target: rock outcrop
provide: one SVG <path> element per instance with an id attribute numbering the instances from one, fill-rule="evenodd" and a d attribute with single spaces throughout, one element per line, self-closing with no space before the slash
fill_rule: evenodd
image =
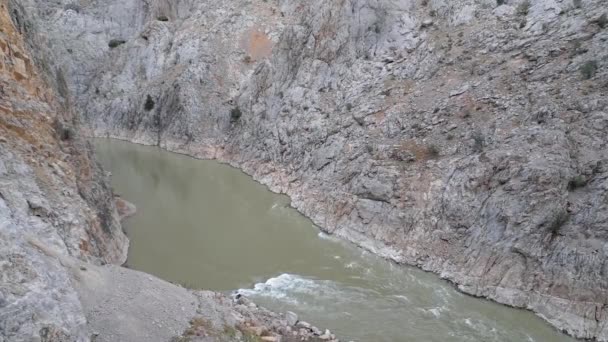
<path id="1" fill-rule="evenodd" d="M 203 158 L 215 158 L 238 166 L 275 191 L 291 195 L 293 205 L 324 229 L 398 262 L 420 266 L 456 283 L 462 291 L 533 311 L 558 328 L 576 337 L 608 341 L 608 77 L 608 16 L 604 0 L 574 0 L 442 1 L 436 0 L 250 1 L 136 0 L 82 1 L 10 0 L 13 20 L 51 70 L 64 70 L 66 87 L 74 94 L 73 101 L 94 136 L 108 136 L 161 147 Z"/>
<path id="2" fill-rule="evenodd" d="M 118 219 L 135 213 L 132 205 L 113 195 L 103 171 L 96 162 L 89 142 L 82 137 L 79 119 L 73 108 L 62 67 L 46 63 L 41 54 L 30 55 L 29 51 L 43 52 L 44 46 L 31 51 L 24 45 L 24 37 L 29 37 L 34 44 L 42 42 L 17 9 L 9 9 L 7 1 L 0 0 L 0 342 L 41 341 L 45 342 L 116 341 L 148 342 L 154 341 L 238 341 L 254 339 L 264 341 L 314 340 L 326 336 L 300 329 L 282 316 L 238 299 L 207 291 L 191 291 L 149 275 L 117 266 L 126 260 L 128 242 Z"/>
<path id="3" fill-rule="evenodd" d="M 94 160 L 91 146 L 78 133 L 78 118 L 66 103 L 68 99 L 59 97 L 55 90 L 66 86 L 61 71 L 47 75 L 53 79 L 44 79 L 23 43 L 21 34 L 17 33 L 7 12 L 7 4 L 3 0 L 0 4 L 0 260 L 0 341 L 29 341 L 32 336 L 48 338 L 44 341 L 55 341 L 54 336 L 72 340 L 86 339 L 86 321 L 77 295 L 70 283 L 70 274 L 57 259 L 49 258 L 38 246 L 43 245 L 51 247 L 63 254 L 98 263 L 121 263 L 125 260 L 128 242 L 121 229 L 104 173 Z"/>

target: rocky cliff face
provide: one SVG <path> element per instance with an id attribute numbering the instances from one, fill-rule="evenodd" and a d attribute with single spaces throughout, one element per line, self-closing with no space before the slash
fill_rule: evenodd
<path id="1" fill-rule="evenodd" d="M 11 0 L 11 12 L 20 29 L 38 33 L 30 41 L 51 70 L 65 70 L 66 84 L 93 135 L 114 137 L 158 146 L 203 158 L 216 158 L 240 167 L 274 190 L 291 195 L 294 205 L 324 229 L 396 261 L 420 266 L 456 283 L 464 292 L 535 311 L 555 326 L 574 336 L 608 341 L 608 96 L 608 11 L 603 0 L 464 0 L 452 1 L 428 0 L 259 1 L 124 1 Z"/>
<path id="2" fill-rule="evenodd" d="M 6 2 L 2 1 L 0 11 L 0 328 L 0 341 L 21 341 L 38 335 L 50 341 L 53 336 L 79 340 L 85 338 L 85 320 L 79 299 L 70 282 L 70 274 L 57 259 L 48 256 L 40 247 L 45 246 L 62 254 L 96 263 L 122 263 L 126 257 L 127 240 L 122 231 L 116 215 L 112 194 L 106 183 L 105 176 L 93 158 L 91 146 L 78 135 L 79 121 L 65 99 L 58 96 L 55 90 L 65 86 L 62 72 L 58 70 L 47 75 L 39 71 L 9 17 Z"/>
<path id="3" fill-rule="evenodd" d="M 21 15 L 23 8 L 0 0 L 0 342 L 41 341 L 45 342 L 116 341 L 148 342 L 153 341 L 238 341 L 260 339 L 266 341 L 313 340 L 335 340 L 335 336 L 328 332 L 324 336 L 318 329 L 298 320 L 296 314 L 280 315 L 258 307 L 244 298 L 228 298 L 220 294 L 202 291 L 190 291 L 146 274 L 117 266 L 126 260 L 128 241 L 121 228 L 114 198 L 103 171 L 95 161 L 90 144 L 81 136 L 79 120 L 73 108 L 62 66 L 46 62 L 43 58 L 51 50 L 45 48 L 46 37 Z M 124 214 L 133 213 L 129 204 L 118 200 Z M 24 43 L 25 36 L 30 40 L 31 50 Z"/>

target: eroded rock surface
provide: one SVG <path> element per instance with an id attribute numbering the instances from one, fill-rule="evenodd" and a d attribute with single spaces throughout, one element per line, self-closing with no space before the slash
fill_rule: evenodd
<path id="1" fill-rule="evenodd" d="M 316 336 L 310 331 L 299 332 L 280 315 L 212 292 L 190 291 L 152 276 L 117 266 L 126 260 L 128 241 L 121 228 L 115 200 L 119 203 L 121 217 L 134 213 L 134 206 L 114 196 L 108 185 L 106 175 L 94 159 L 91 146 L 80 134 L 80 122 L 70 102 L 69 91 L 61 67 L 47 64 L 37 55 L 32 57 L 24 43 L 24 37 L 30 36 L 34 42 L 40 42 L 28 23 L 12 9 L 10 19 L 8 1 L 0 0 L 0 342 L 41 341 L 45 342 L 118 341 L 144 342 L 177 340 L 182 341 L 243 341 L 250 335 L 265 341 L 290 340 L 312 340 Z"/>
<path id="2" fill-rule="evenodd" d="M 473 1 L 469 0 L 227 1 L 75 1 L 11 0 L 11 12 L 20 29 L 31 33 L 30 41 L 51 70 L 63 70 L 74 101 L 94 136 L 109 136 L 162 147 L 202 158 L 215 158 L 240 167 L 273 190 L 289 194 L 295 206 L 325 230 L 399 262 L 417 265 L 454 282 L 465 292 L 534 311 L 560 329 L 578 337 L 608 341 L 608 111 L 608 34 L 605 0 Z"/>
<path id="3" fill-rule="evenodd" d="M 14 28 L 8 15 L 6 2 L 2 0 L 0 12 L 0 341 L 30 341 L 36 336 L 46 341 L 68 341 L 88 339 L 85 319 L 79 299 L 70 282 L 70 274 L 57 259 L 50 258 L 39 249 L 33 239 L 47 246 L 51 246 L 63 254 L 98 263 L 121 263 L 125 260 L 128 241 L 122 231 L 104 174 L 93 158 L 91 146 L 77 134 L 78 120 L 65 101 L 56 94 L 54 85 L 59 87 L 63 76 L 60 72 L 49 75 L 54 78 L 47 81 L 41 76 L 23 43 L 22 37 Z"/>

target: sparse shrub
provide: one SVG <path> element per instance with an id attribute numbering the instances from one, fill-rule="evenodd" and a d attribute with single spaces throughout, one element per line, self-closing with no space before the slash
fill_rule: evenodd
<path id="1" fill-rule="evenodd" d="M 517 14 L 521 16 L 527 16 L 529 12 L 531 5 L 530 1 L 528 0 L 524 0 L 524 1 L 520 3 L 517 7 Z"/>
<path id="2" fill-rule="evenodd" d="M 584 48 L 583 48 L 580 40 L 574 40 L 572 43 L 572 49 L 571 56 L 573 56 L 585 53 L 588 50 Z"/>
<path id="3" fill-rule="evenodd" d="M 603 13 L 596 21 L 596 22 L 600 28 L 604 28 L 608 26 L 608 17 L 606 13 Z"/>
<path id="4" fill-rule="evenodd" d="M 438 146 L 433 144 L 427 146 L 427 152 L 429 157 L 431 158 L 435 158 L 439 157 L 440 151 Z"/>
<path id="5" fill-rule="evenodd" d="M 237 329 L 231 326 L 226 325 L 223 330 L 224 334 L 233 339 L 237 339 L 240 333 L 239 333 Z"/>
<path id="6" fill-rule="evenodd" d="M 233 123 L 238 122 L 240 119 L 242 115 L 242 113 L 239 107 L 237 106 L 238 107 L 234 107 L 230 112 L 230 121 Z"/>
<path id="7" fill-rule="evenodd" d="M 552 118 L 553 114 L 551 111 L 545 109 L 541 109 L 531 115 L 531 119 L 539 124 L 543 124 L 547 122 L 548 120 Z"/>
<path id="8" fill-rule="evenodd" d="M 57 118 L 53 123 L 53 127 L 55 130 L 58 136 L 61 141 L 65 141 L 72 140 L 75 136 L 76 135 L 74 129 L 66 125 Z"/>
<path id="9" fill-rule="evenodd" d="M 425 7 L 428 6 L 428 0 L 422 0 L 421 3 L 421 5 Z"/>
<path id="10" fill-rule="evenodd" d="M 247 55 L 243 57 L 243 61 L 244 63 L 249 64 L 253 62 L 252 57 L 248 55 Z"/>
<path id="11" fill-rule="evenodd" d="M 75 134 L 74 130 L 70 127 L 63 127 L 62 131 L 61 129 L 60 138 L 64 141 L 71 140 L 74 138 Z"/>
<path id="12" fill-rule="evenodd" d="M 587 180 L 584 176 L 580 175 L 574 177 L 569 181 L 568 185 L 568 189 L 571 191 L 583 187 L 587 184 Z"/>
<path id="13" fill-rule="evenodd" d="M 351 103 L 347 103 L 346 106 L 347 111 L 351 111 L 353 106 Z"/>
<path id="14" fill-rule="evenodd" d="M 527 21 L 525 18 L 521 20 L 519 24 L 519 28 L 522 29 L 527 25 Z"/>
<path id="15" fill-rule="evenodd" d="M 62 69 L 61 68 L 57 68 L 55 74 L 57 89 L 62 98 L 67 99 L 68 99 L 69 95 L 69 89 Z"/>
<path id="16" fill-rule="evenodd" d="M 500 6 L 506 4 L 506 0 L 497 0 L 497 6 Z"/>
<path id="17" fill-rule="evenodd" d="M 390 154 L 390 158 L 397 161 L 404 162 L 414 162 L 416 161 L 416 157 L 413 152 L 409 150 L 407 146 L 406 146 L 402 143 L 403 144 L 393 146 L 393 147 Z"/>
<path id="18" fill-rule="evenodd" d="M 582 6 L 582 0 L 573 0 L 573 4 L 574 8 L 581 8 Z"/>
<path id="19" fill-rule="evenodd" d="M 584 79 L 589 79 L 593 77 L 596 73 L 598 68 L 598 64 L 596 60 L 592 60 L 586 62 L 581 65 L 580 69 L 579 69 Z"/>
<path id="20" fill-rule="evenodd" d="M 165 15 L 161 15 L 157 17 L 157 19 L 158 21 L 167 22 L 169 21 L 169 18 Z"/>
<path id="21" fill-rule="evenodd" d="M 149 95 L 148 94 L 146 100 L 144 104 L 144 108 L 146 111 L 150 111 L 155 107 L 155 103 L 151 96 Z"/>
<path id="22" fill-rule="evenodd" d="M 477 153 L 478 153 L 482 152 L 485 145 L 485 139 L 484 135 L 480 132 L 475 132 L 472 134 L 473 142 L 473 151 Z"/>
<path id="23" fill-rule="evenodd" d="M 212 331 L 212 325 L 209 321 L 205 319 L 200 317 L 195 317 L 190 322 L 190 326 L 186 330 L 183 335 L 183 337 L 204 336 L 208 333 Z"/>
<path id="24" fill-rule="evenodd" d="M 121 39 L 113 39 L 109 41 L 108 46 L 112 49 L 117 47 L 121 45 L 126 43 L 126 41 Z"/>
<path id="25" fill-rule="evenodd" d="M 569 217 L 569 213 L 565 210 L 560 210 L 556 212 L 555 212 L 551 218 L 550 219 L 547 226 L 548 231 L 553 235 L 557 235 L 564 224 L 568 221 Z"/>
<path id="26" fill-rule="evenodd" d="M 81 11 L 81 7 L 79 5 L 72 3 L 70 4 L 66 4 L 64 8 L 65 11 L 70 10 L 75 11 L 73 12 L 80 13 Z"/>

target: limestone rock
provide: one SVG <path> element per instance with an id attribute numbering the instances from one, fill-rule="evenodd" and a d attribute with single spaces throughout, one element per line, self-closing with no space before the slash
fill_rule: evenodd
<path id="1" fill-rule="evenodd" d="M 288 311 L 287 311 L 285 315 L 287 323 L 290 326 L 295 326 L 298 321 L 298 316 L 294 312 Z"/>
<path id="2" fill-rule="evenodd" d="M 46 65 L 59 93 L 71 93 L 70 102 L 81 113 L 91 135 L 114 137 L 152 145 L 202 158 L 214 158 L 239 167 L 275 191 L 290 194 L 293 205 L 325 230 L 399 262 L 415 265 L 455 282 L 462 291 L 537 312 L 556 327 L 580 338 L 608 341 L 608 265 L 607 142 L 608 120 L 606 92 L 606 28 L 596 22 L 605 8 L 604 0 L 581 1 L 579 9 L 571 2 L 536 0 L 528 7 L 509 2 L 503 5 L 461 0 L 418 2 L 407 0 L 303 1 L 153 1 L 118 0 L 82 2 L 77 12 L 68 0 L 10 0 L 10 12 L 17 27 L 36 48 L 32 59 Z M 584 174 L 587 185 L 572 189 L 570 181 Z M 109 47 L 112 39 L 124 40 L 125 44 Z M 11 78 L 23 78 L 20 71 Z"/>
<path id="3" fill-rule="evenodd" d="M 83 138 L 80 122 L 71 104 L 68 86 L 61 69 L 52 68 L 37 56 L 30 58 L 23 37 L 29 37 L 36 43 L 35 24 L 26 20 L 21 2 L 11 2 L 10 11 L 7 1 L 0 0 L 0 328 L 0 341 L 22 342 L 31 341 L 61 342 L 66 341 L 128 341 L 137 342 L 166 341 L 186 335 L 193 342 L 206 327 L 225 341 L 239 341 L 240 323 L 255 321 L 272 328 L 260 328 L 262 340 L 277 341 L 287 327 L 281 315 L 259 308 L 250 302 L 246 307 L 218 293 L 187 290 L 147 274 L 116 266 L 125 262 L 128 242 L 118 219 L 134 213 L 134 206 L 113 195 L 106 176 L 94 158 L 91 145 Z M 73 5 L 64 7 L 69 21 L 87 9 Z"/>

